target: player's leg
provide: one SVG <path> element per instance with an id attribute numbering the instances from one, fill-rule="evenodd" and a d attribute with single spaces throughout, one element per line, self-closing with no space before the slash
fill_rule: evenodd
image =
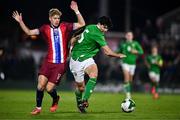
<path id="1" fill-rule="evenodd" d="M 130 72 L 129 74 L 130 69 L 129 65 L 124 63 L 122 63 L 122 68 L 124 79 L 123 89 L 125 93 L 126 97 L 126 98 L 130 98 L 131 97 L 130 93 L 131 89 L 130 84 Z"/>
<path id="2" fill-rule="evenodd" d="M 84 107 L 82 99 L 82 95 L 84 91 L 85 85 L 84 80 L 81 82 L 77 82 L 77 79 L 76 82 L 76 92 L 75 90 L 76 99 L 77 107 L 81 113 L 86 113 L 85 107 Z"/>
<path id="3" fill-rule="evenodd" d="M 154 80 L 155 92 L 153 96 L 154 99 L 158 99 L 159 97 L 159 91 L 158 93 L 159 85 L 160 75 L 155 73 Z"/>
<path id="4" fill-rule="evenodd" d="M 57 85 L 51 82 L 48 82 L 47 87 L 46 85 L 46 89 L 48 93 L 52 98 L 52 104 L 50 108 L 51 113 L 52 112 L 55 112 L 58 108 L 58 103 L 60 99 L 60 97 L 61 96 L 57 95 L 57 92 L 55 88 L 56 86 Z"/>
<path id="5" fill-rule="evenodd" d="M 156 93 L 158 93 L 159 85 L 160 78 L 160 74 L 156 74 L 155 83 L 156 81 Z"/>
<path id="6" fill-rule="evenodd" d="M 151 86 L 152 84 L 151 88 L 151 92 L 154 99 L 155 99 L 159 98 L 158 89 L 158 82 L 154 81 L 156 80 L 151 78 Z"/>
<path id="7" fill-rule="evenodd" d="M 132 85 L 133 81 L 133 77 L 135 73 L 135 71 L 136 65 L 128 65 L 128 70 L 127 68 L 128 72 L 128 79 L 125 80 L 127 84 L 127 88 L 128 92 L 126 94 L 126 98 L 130 99 L 131 97 Z"/>
<path id="8" fill-rule="evenodd" d="M 154 80 L 155 82 L 154 77 L 154 73 L 150 71 L 149 74 L 150 81 L 151 83 L 151 94 L 155 94 L 155 87 Z"/>
<path id="9" fill-rule="evenodd" d="M 130 68 L 129 75 L 130 73 L 129 78 L 130 82 L 129 80 L 130 86 L 130 93 L 132 91 L 132 87 L 133 79 L 135 73 L 136 65 L 130 65 Z M 130 97 L 131 99 L 131 96 Z"/>
<path id="10" fill-rule="evenodd" d="M 156 84 L 155 80 L 151 78 L 151 93 L 154 94 L 156 93 Z"/>
<path id="11" fill-rule="evenodd" d="M 70 61 L 70 65 L 69 63 L 70 69 L 74 77 L 76 83 L 75 85 L 76 89 L 75 93 L 77 106 L 78 110 L 82 113 L 86 113 L 85 108 L 82 103 L 82 95 L 84 91 L 85 86 L 84 79 L 84 75 L 83 64 L 85 64 L 85 63 L 77 61 L 74 61 L 71 57 Z"/>
<path id="12" fill-rule="evenodd" d="M 62 63 L 60 64 L 50 64 L 49 67 L 51 70 L 49 70 L 50 75 L 49 76 L 48 83 L 46 87 L 46 89 L 48 93 L 52 98 L 52 104 L 50 108 L 51 113 L 52 112 L 55 112 L 58 108 L 58 103 L 60 99 L 60 97 L 61 96 L 57 95 L 57 92 L 55 88 L 60 82 L 61 79 L 65 72 L 66 66 L 66 64 Z"/>
<path id="13" fill-rule="evenodd" d="M 69 66 L 72 73 L 74 77 L 75 81 L 75 85 L 76 89 L 75 91 L 77 106 L 81 103 L 82 99 L 82 95 L 84 91 L 85 86 L 84 79 L 84 75 L 83 64 L 85 63 L 77 61 L 76 61 L 71 58 L 70 61 L 70 62 Z"/>
<path id="14" fill-rule="evenodd" d="M 155 82 L 155 93 L 153 94 L 153 98 L 156 99 L 160 98 L 159 97 L 159 95 L 158 90 L 159 86 L 158 82 Z"/>
<path id="15" fill-rule="evenodd" d="M 87 83 L 85 88 L 85 92 L 83 98 L 84 103 L 85 107 L 88 107 L 88 100 L 90 97 L 95 87 L 97 79 L 98 73 L 98 69 L 96 64 L 93 64 L 89 66 L 85 69 L 86 74 L 87 73 L 89 77 L 89 79 Z"/>
<path id="16" fill-rule="evenodd" d="M 84 81 L 82 82 L 76 82 L 76 89 L 75 93 L 76 97 L 77 105 L 81 104 L 82 100 L 82 95 L 84 91 L 85 87 L 85 85 Z"/>
<path id="17" fill-rule="evenodd" d="M 44 90 L 46 86 L 48 79 L 43 75 L 39 75 L 38 78 L 38 84 L 36 94 L 36 108 L 30 113 L 33 115 L 39 114 L 41 111 L 42 102 L 44 94 Z"/>
<path id="18" fill-rule="evenodd" d="M 150 71 L 149 73 L 149 77 L 151 81 L 151 93 L 154 95 L 156 92 L 156 88 L 157 84 L 156 80 L 156 76 L 154 72 Z"/>
<path id="19" fill-rule="evenodd" d="M 131 93 L 130 95 L 131 90 L 130 77 L 130 75 L 128 71 L 124 70 L 123 69 L 124 79 L 124 86 L 123 84 L 124 91 L 126 95 L 126 98 L 131 98 Z"/>

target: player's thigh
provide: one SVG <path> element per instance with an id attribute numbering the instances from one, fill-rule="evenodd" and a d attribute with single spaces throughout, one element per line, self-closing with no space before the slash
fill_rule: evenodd
<path id="1" fill-rule="evenodd" d="M 84 81 L 82 82 L 76 82 L 76 88 L 80 89 L 78 90 L 82 92 L 83 92 L 85 88 L 85 82 Z"/>
<path id="2" fill-rule="evenodd" d="M 51 65 L 49 73 L 50 73 L 48 80 L 48 82 L 55 83 L 53 84 L 58 85 L 60 83 L 61 79 L 64 74 L 66 70 L 66 64 L 65 63 L 62 63 L 58 64 L 53 64 Z"/>
<path id="3" fill-rule="evenodd" d="M 70 65 L 69 63 L 70 70 L 72 73 L 76 82 L 78 83 L 82 83 L 84 80 L 84 68 L 83 70 L 84 66 L 84 63 L 82 62 L 76 61 L 71 58 L 70 61 Z"/>
<path id="4" fill-rule="evenodd" d="M 124 63 L 121 64 L 121 65 L 123 72 L 124 75 L 127 76 L 129 74 L 130 68 L 128 64 Z"/>
<path id="5" fill-rule="evenodd" d="M 129 65 L 129 69 L 130 67 L 129 72 L 130 79 L 132 82 L 133 78 L 133 75 L 134 77 L 136 65 Z"/>
<path id="6" fill-rule="evenodd" d="M 150 71 L 149 74 L 149 78 L 150 76 L 151 81 L 155 82 L 159 82 L 160 78 L 160 75 L 155 73 L 155 72 Z"/>
<path id="7" fill-rule="evenodd" d="M 124 80 L 128 82 L 128 81 L 130 78 L 129 77 L 129 73 L 130 69 L 128 65 L 129 64 L 123 63 L 121 65 L 124 77 Z"/>
<path id="8" fill-rule="evenodd" d="M 96 64 L 93 58 L 88 58 L 90 59 L 86 59 L 84 62 L 84 70 L 86 74 L 89 74 L 87 75 L 91 78 L 97 78 L 98 74 L 98 69 Z"/>
<path id="9" fill-rule="evenodd" d="M 85 71 L 88 75 L 90 78 L 97 78 L 98 74 L 98 69 L 96 64 L 92 64 L 88 66 L 85 70 Z"/>

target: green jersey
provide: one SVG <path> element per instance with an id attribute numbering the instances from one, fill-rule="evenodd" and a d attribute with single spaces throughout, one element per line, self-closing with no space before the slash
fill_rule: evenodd
<path id="1" fill-rule="evenodd" d="M 81 33 L 81 38 L 76 41 L 72 50 L 72 54 L 71 55 L 74 60 L 83 61 L 89 58 L 91 58 L 96 55 L 98 51 L 99 51 L 101 47 L 107 45 L 107 42 L 105 40 L 104 33 L 100 31 L 100 29 L 96 26 L 98 25 L 87 25 L 83 33 Z"/>
<path id="2" fill-rule="evenodd" d="M 128 57 L 122 58 L 122 62 L 125 63 L 132 65 L 135 65 L 136 64 L 136 60 L 138 56 L 139 55 L 131 53 L 131 50 L 134 49 L 138 51 L 138 54 L 143 54 L 144 53 L 142 48 L 140 44 L 136 41 L 132 41 L 128 42 L 130 41 L 126 41 L 122 43 L 121 43 L 119 47 L 118 52 L 119 52 L 126 55 Z"/>
<path id="3" fill-rule="evenodd" d="M 163 62 L 162 57 L 159 55 L 154 55 L 156 56 L 152 55 L 148 55 L 146 58 L 147 63 L 150 65 L 149 71 L 152 71 L 158 74 L 160 74 L 160 66 L 157 65 L 157 63 L 162 64 Z"/>

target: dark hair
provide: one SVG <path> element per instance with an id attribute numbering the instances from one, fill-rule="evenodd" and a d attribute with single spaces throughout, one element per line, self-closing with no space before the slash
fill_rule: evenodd
<path id="1" fill-rule="evenodd" d="M 101 16 L 103 17 L 98 18 L 98 23 L 100 23 L 101 25 L 105 25 L 109 28 L 108 29 L 112 27 L 113 26 L 112 22 L 110 18 L 106 16 Z"/>
<path id="2" fill-rule="evenodd" d="M 77 37 L 75 36 L 79 35 L 85 30 L 86 26 L 82 26 L 84 27 L 81 27 L 73 31 L 72 32 L 72 37 Z"/>

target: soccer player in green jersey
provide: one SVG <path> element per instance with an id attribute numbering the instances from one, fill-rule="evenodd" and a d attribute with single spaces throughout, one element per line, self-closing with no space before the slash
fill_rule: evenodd
<path id="1" fill-rule="evenodd" d="M 152 85 L 151 92 L 153 96 L 154 100 L 155 99 L 159 98 L 158 89 L 160 78 L 160 67 L 162 67 L 163 63 L 162 57 L 158 54 L 158 49 L 157 45 L 153 45 L 151 49 L 151 54 L 146 56 L 145 62 L 148 68 L 149 73 L 149 77 L 151 81 Z"/>
<path id="2" fill-rule="evenodd" d="M 124 83 L 123 87 L 126 94 L 126 98 L 130 99 L 131 97 L 131 86 L 133 78 L 135 72 L 136 64 L 136 60 L 138 56 L 138 55 L 142 55 L 143 54 L 143 50 L 141 46 L 137 41 L 133 40 L 133 33 L 131 32 L 126 32 L 125 36 L 126 40 L 127 41 L 125 41 L 121 44 L 120 45 L 118 51 L 119 52 L 120 52 L 126 55 L 127 57 L 122 59 L 122 67 L 124 78 Z"/>
<path id="3" fill-rule="evenodd" d="M 76 88 L 77 88 L 75 92 L 76 97 L 77 105 L 78 108 L 81 113 L 85 113 L 87 111 L 85 110 L 88 106 L 88 100 L 94 89 L 96 84 L 98 73 L 98 69 L 96 64 L 93 58 L 98 52 L 101 47 L 105 55 L 113 57 L 121 58 L 126 57 L 125 55 L 120 53 L 118 54 L 112 51 L 108 46 L 104 36 L 104 32 L 108 31 L 108 30 L 112 25 L 111 21 L 109 17 L 103 16 L 98 19 L 98 23 L 96 24 L 89 25 L 85 26 L 81 34 L 71 39 L 71 43 L 73 46 L 71 53 L 70 65 L 70 69 L 75 79 L 76 84 Z M 89 77 L 89 80 L 88 80 L 86 85 L 85 86 L 84 76 L 86 73 Z"/>

